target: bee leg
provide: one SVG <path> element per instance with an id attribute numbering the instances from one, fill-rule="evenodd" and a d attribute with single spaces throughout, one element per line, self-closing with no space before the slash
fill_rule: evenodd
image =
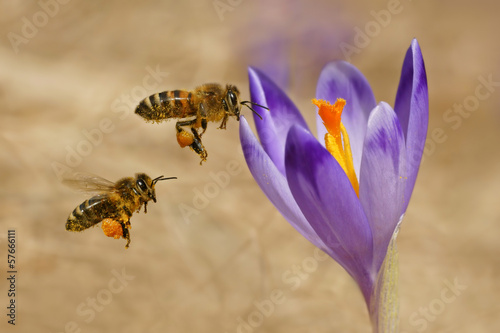
<path id="1" fill-rule="evenodd" d="M 191 133 L 182 128 L 182 126 L 191 126 L 194 124 L 195 120 L 193 121 L 176 122 L 177 138 L 177 140 L 181 148 L 183 148 L 187 146 L 189 146 L 194 143 L 195 137 Z"/>
<path id="2" fill-rule="evenodd" d="M 123 235 L 122 237 L 127 240 L 127 242 L 125 246 L 126 249 L 128 249 L 130 242 L 130 233 L 128 229 L 129 225 L 130 227 L 130 222 L 128 219 L 128 221 L 124 223 L 121 220 L 120 223 L 122 227 Z"/>
<path id="3" fill-rule="evenodd" d="M 177 139 L 180 146 L 183 147 L 188 146 L 196 152 L 200 156 L 202 160 L 200 163 L 201 164 L 204 160 L 205 162 L 208 155 L 201 141 L 200 135 L 194 127 L 193 127 L 196 123 L 196 119 L 188 121 L 180 122 L 176 123 L 177 135 Z M 182 126 L 191 126 L 191 133 L 182 128 Z"/>
<path id="4" fill-rule="evenodd" d="M 200 135 L 199 135 L 201 139 L 201 137 L 205 132 L 207 128 L 207 118 L 206 109 L 204 103 L 200 103 L 199 109 L 200 111 L 201 119 L 201 123 L 202 131 Z"/>
<path id="5" fill-rule="evenodd" d="M 226 124 L 228 119 L 228 115 L 226 114 L 225 114 L 220 126 L 218 129 L 226 129 Z"/>
<path id="6" fill-rule="evenodd" d="M 208 154 L 203 145 L 201 141 L 201 139 L 196 129 L 192 127 L 192 131 L 194 139 L 192 144 L 190 146 L 201 158 L 200 165 L 202 165 L 202 162 L 206 161 Z"/>
<path id="7" fill-rule="evenodd" d="M 144 212 L 146 215 L 147 211 L 147 202 L 144 202 Z M 140 211 L 140 208 L 139 209 Z"/>
<path id="8" fill-rule="evenodd" d="M 202 118 L 201 120 L 202 134 L 201 132 L 200 137 L 204 134 L 207 128 L 207 120 L 206 118 Z"/>

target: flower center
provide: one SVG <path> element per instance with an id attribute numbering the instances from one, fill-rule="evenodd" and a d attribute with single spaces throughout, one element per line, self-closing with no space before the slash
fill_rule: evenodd
<path id="1" fill-rule="evenodd" d="M 344 171 L 351 183 L 353 188 L 359 198 L 359 184 L 354 169 L 351 149 L 347 132 L 341 121 L 341 115 L 346 102 L 344 99 L 338 98 L 333 106 L 328 101 L 313 99 L 312 102 L 319 108 L 318 112 L 328 132 L 325 135 L 325 144 L 326 148 L 337 161 Z"/>

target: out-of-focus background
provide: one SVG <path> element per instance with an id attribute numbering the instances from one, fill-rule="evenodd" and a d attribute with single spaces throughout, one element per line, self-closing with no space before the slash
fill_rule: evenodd
<path id="1" fill-rule="evenodd" d="M 176 143 L 174 122 L 149 125 L 132 113 L 137 103 L 146 96 L 164 90 L 189 89 L 206 82 L 232 83 L 241 88 L 243 100 L 249 98 L 246 66 L 253 65 L 266 71 L 287 91 L 314 128 L 314 109 L 310 103 L 321 67 L 330 60 L 345 59 L 357 66 L 371 82 L 377 99 L 393 104 L 404 54 L 415 36 L 421 45 L 427 69 L 430 97 L 429 137 L 415 190 L 399 237 L 400 263 L 401 332 L 497 332 L 500 328 L 498 297 L 500 290 L 500 212 L 499 199 L 500 89 L 499 4 L 495 1 L 329 1 L 127 1 L 42 0 L 38 2 L 5 1 L 0 5 L 2 38 L 0 44 L 0 192 L 0 331 L 14 332 L 370 332 L 370 324 L 362 297 L 352 279 L 331 259 L 326 260 L 282 218 L 258 188 L 246 166 L 239 142 L 238 123 L 232 118 L 224 132 L 211 122 L 203 138 L 210 156 L 201 168 L 198 156 Z M 58 178 L 66 168 L 100 175 L 113 181 L 143 171 L 152 176 L 178 176 L 177 180 L 157 184 L 158 203 L 132 217 L 131 246 L 125 251 L 125 241 L 106 238 L 98 227 L 79 233 L 68 233 L 63 227 L 70 212 L 88 197 L 61 185 Z M 17 244 L 16 327 L 7 324 L 7 230 L 15 229 Z M 269 302 L 280 294 L 278 305 Z"/>

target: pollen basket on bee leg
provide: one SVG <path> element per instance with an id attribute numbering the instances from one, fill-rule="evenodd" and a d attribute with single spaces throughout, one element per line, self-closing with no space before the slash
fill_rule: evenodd
<path id="1" fill-rule="evenodd" d="M 110 218 L 105 218 L 107 219 L 102 220 L 102 224 L 101 226 L 104 233 L 107 237 L 112 237 L 115 239 L 117 239 L 123 236 L 123 230 L 121 225 L 119 222 L 115 220 Z"/>
<path id="2" fill-rule="evenodd" d="M 177 133 L 177 140 L 180 146 L 180 147 L 185 148 L 183 147 L 190 146 L 194 141 L 194 135 L 186 131 L 182 131 Z"/>

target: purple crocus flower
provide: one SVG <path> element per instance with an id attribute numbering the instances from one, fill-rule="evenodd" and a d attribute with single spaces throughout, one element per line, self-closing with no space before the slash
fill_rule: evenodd
<path id="1" fill-rule="evenodd" d="M 358 282 L 375 326 L 378 319 L 381 277 L 388 248 L 410 200 L 423 152 L 428 123 L 428 94 L 425 68 L 418 41 L 413 40 L 404 60 L 394 108 L 384 102 L 376 103 L 373 93 L 365 77 L 351 64 L 341 61 L 329 63 L 322 71 L 317 86 L 317 99 L 334 102 L 341 97 L 334 105 L 321 101 L 315 102 L 326 117 L 317 116 L 318 139 L 312 134 L 297 108 L 281 89 L 257 69 L 249 68 L 250 90 L 252 101 L 269 107 L 269 112 L 263 109 L 259 112 L 263 119 L 254 117 L 260 143 L 253 133 L 244 117 L 240 120 L 240 137 L 246 161 L 253 176 L 265 194 L 290 224 L 306 238 L 337 261 Z M 336 114 L 339 123 L 332 127 L 327 112 L 343 109 L 341 128 L 339 133 L 340 114 Z M 324 144 L 330 138 L 350 166 L 351 174 L 332 150 L 330 143 Z"/>

